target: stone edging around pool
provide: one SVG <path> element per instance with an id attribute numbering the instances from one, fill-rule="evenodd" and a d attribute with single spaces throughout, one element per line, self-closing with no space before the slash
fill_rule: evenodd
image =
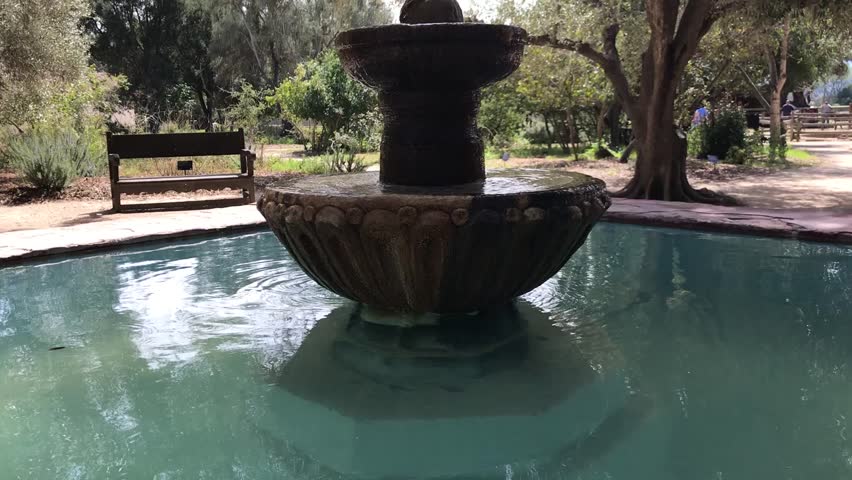
<path id="1" fill-rule="evenodd" d="M 261 229 L 266 224 L 254 205 L 205 210 L 121 215 L 117 219 L 65 227 L 0 233 L 0 267 L 52 255 L 85 252 L 161 240 Z M 804 209 L 790 210 L 767 210 L 738 207 L 722 207 L 694 204 L 616 199 L 604 219 L 612 222 L 786 238 L 820 242 L 852 244 L 852 211 Z"/>
<path id="2" fill-rule="evenodd" d="M 806 241 L 829 243 L 852 244 L 852 206 L 847 209 L 786 209 L 782 210 L 758 209 L 743 207 L 726 207 L 698 204 L 637 200 L 616 199 L 604 218 L 608 222 L 624 223 L 736 234 L 785 238 Z"/>

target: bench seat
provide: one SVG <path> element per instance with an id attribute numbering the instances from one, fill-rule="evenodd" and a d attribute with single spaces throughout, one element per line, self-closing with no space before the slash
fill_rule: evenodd
<path id="1" fill-rule="evenodd" d="M 218 175 L 201 175 L 166 177 L 122 178 L 116 182 L 115 186 L 119 193 L 130 194 L 176 192 L 188 192 L 198 190 L 219 190 L 228 188 L 235 189 L 247 189 L 253 184 L 253 178 L 245 174 L 222 174 Z"/>

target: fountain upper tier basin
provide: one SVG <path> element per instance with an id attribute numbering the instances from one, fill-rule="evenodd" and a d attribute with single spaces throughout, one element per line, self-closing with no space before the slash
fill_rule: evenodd
<path id="1" fill-rule="evenodd" d="M 349 73 L 366 85 L 381 91 L 475 90 L 504 78 L 517 69 L 521 62 L 527 33 L 521 27 L 466 23 L 436 23 L 411 25 L 401 24 L 357 29 L 343 32 L 336 37 L 335 44 L 343 64 Z"/>
<path id="2" fill-rule="evenodd" d="M 381 184 L 377 172 L 333 177 L 309 177 L 269 186 L 257 205 L 272 229 L 302 267 L 318 283 L 336 293 L 365 304 L 397 312 L 444 313 L 471 312 L 504 303 L 537 287 L 555 274 L 584 242 L 589 232 L 611 203 L 602 181 L 572 172 L 528 170 L 505 170 L 494 173 L 482 182 L 442 187 L 419 187 Z"/>

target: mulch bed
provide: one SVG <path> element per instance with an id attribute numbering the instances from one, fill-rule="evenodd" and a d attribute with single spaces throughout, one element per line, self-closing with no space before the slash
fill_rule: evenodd
<path id="1" fill-rule="evenodd" d="M 111 199 L 110 184 L 108 177 L 80 178 L 58 195 L 44 195 L 18 181 L 13 173 L 5 172 L 0 172 L 0 206 L 11 206 L 62 200 L 67 201 L 81 201 L 85 200 L 100 201 Z M 135 197 L 139 199 L 153 199 L 162 196 L 186 198 L 207 197 L 223 195 L 222 191 L 214 191 L 201 190 L 193 192 L 178 193 L 172 192 L 161 195 L 140 195 Z M 255 182 L 257 189 L 257 195 L 261 194 L 266 186 L 272 183 L 297 177 L 302 174 L 283 173 L 271 175 L 255 176 Z"/>

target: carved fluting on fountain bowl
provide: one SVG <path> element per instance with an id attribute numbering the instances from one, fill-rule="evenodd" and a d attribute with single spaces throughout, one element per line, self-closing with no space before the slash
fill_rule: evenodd
<path id="1" fill-rule="evenodd" d="M 381 186 L 375 173 L 340 176 L 332 178 L 310 177 L 269 189 L 258 205 L 272 229 L 305 271 L 317 282 L 340 295 L 369 305 L 400 312 L 473 312 L 490 305 L 499 304 L 534 289 L 555 274 L 580 246 L 610 204 L 603 182 L 575 173 L 536 171 L 509 171 L 491 176 L 486 183 L 439 188 Z"/>
<path id="2" fill-rule="evenodd" d="M 504 171 L 485 177 L 483 145 L 476 119 L 480 103 L 480 89 L 511 74 L 520 65 L 527 36 L 525 30 L 513 26 L 460 23 L 455 0 L 408 0 L 402 18 L 413 23 L 351 30 L 338 35 L 335 41 L 344 68 L 358 80 L 377 91 L 384 122 L 379 173 L 302 178 L 267 188 L 258 206 L 274 232 L 306 272 L 321 285 L 341 295 L 376 308 L 364 318 L 371 322 L 413 326 L 434 321 L 435 315 L 385 315 L 378 312 L 431 313 L 471 313 L 506 302 L 537 287 L 555 274 L 584 242 L 591 229 L 611 204 L 603 182 L 583 175 L 559 171 Z"/>

